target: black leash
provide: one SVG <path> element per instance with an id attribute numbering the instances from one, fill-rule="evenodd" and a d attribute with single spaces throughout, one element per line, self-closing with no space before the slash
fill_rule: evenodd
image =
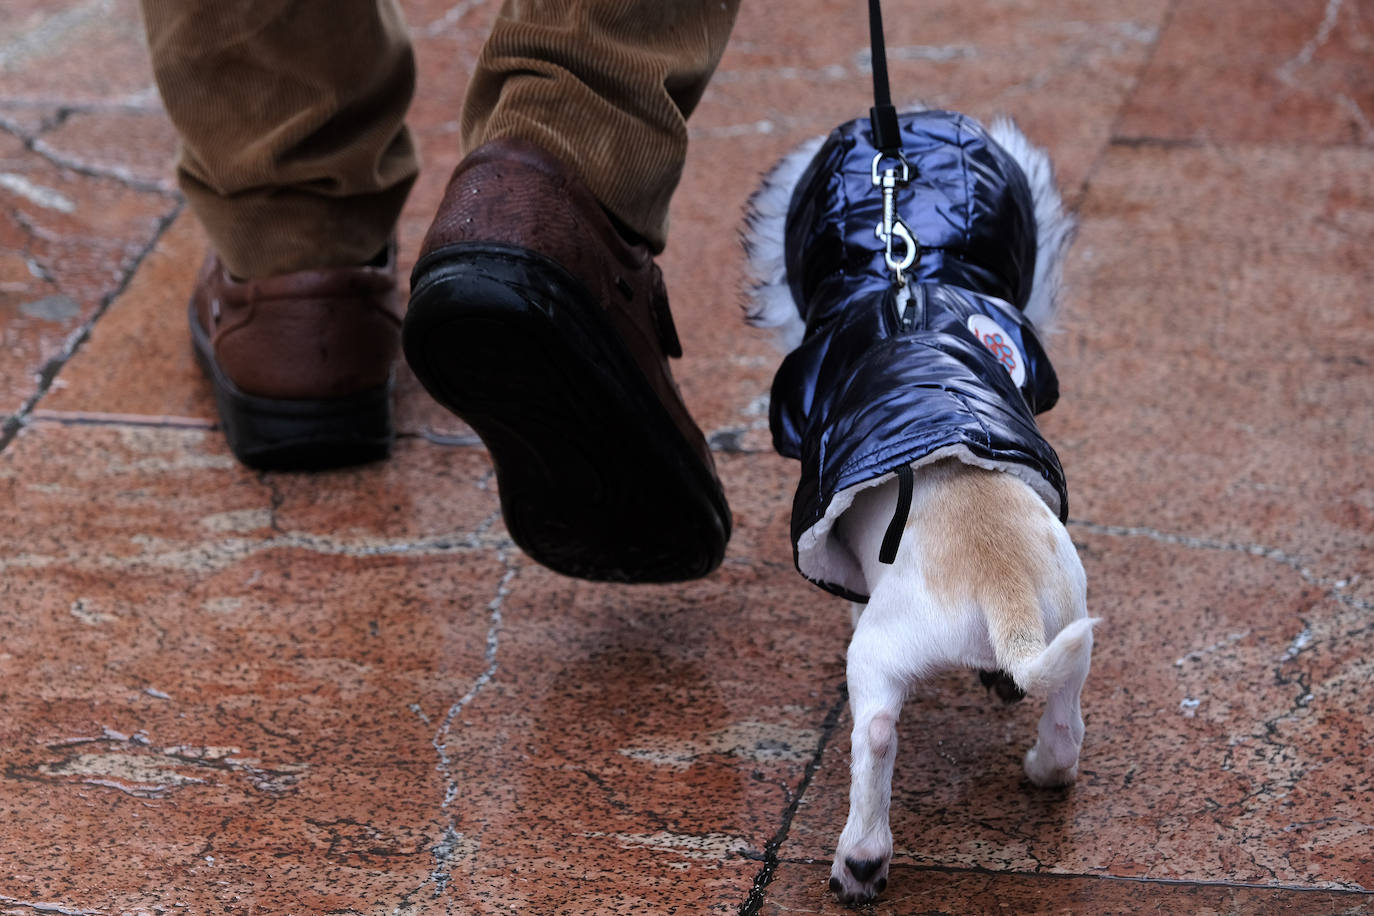
<path id="1" fill-rule="evenodd" d="M 873 183 L 882 189 L 884 196 L 884 218 L 877 232 L 886 245 L 886 261 L 894 276 L 894 283 L 900 287 L 905 283 L 903 271 L 915 261 L 917 243 L 895 212 L 895 188 L 909 180 L 909 166 L 902 153 L 900 129 L 896 110 L 891 102 L 880 0 L 869 0 L 870 43 L 874 90 L 874 104 L 869 111 L 874 146 L 878 153 L 872 164 Z M 894 562 L 909 513 L 913 494 L 913 472 L 909 465 L 904 464 L 895 469 L 899 485 L 897 505 L 880 547 L 879 562 L 890 565 Z M 899 260 L 893 255 L 893 237 L 900 239 L 906 246 L 905 256 Z M 886 159 L 901 165 L 900 177 L 895 165 L 886 169 L 880 178 L 879 166 Z"/>
<path id="2" fill-rule="evenodd" d="M 899 157 L 901 148 L 900 133 L 896 110 L 891 102 L 880 0 L 869 0 L 869 16 L 872 70 L 874 87 L 874 106 L 870 108 L 870 118 L 875 148 L 886 155 Z"/>

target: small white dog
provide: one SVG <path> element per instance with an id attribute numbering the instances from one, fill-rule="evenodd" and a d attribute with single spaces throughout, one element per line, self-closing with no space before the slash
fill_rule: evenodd
<path id="1" fill-rule="evenodd" d="M 1079 698 L 1089 670 L 1093 621 L 1087 617 L 1085 573 L 1066 529 L 1033 490 L 1012 475 L 947 459 L 922 467 L 915 475 L 911 508 L 895 564 L 878 563 L 879 545 L 897 502 L 895 481 L 862 491 L 838 521 L 838 535 L 861 561 L 872 591 L 868 605 L 854 604 L 855 625 L 847 656 L 847 678 L 852 717 L 850 813 L 832 864 L 831 889 L 845 902 L 861 902 L 884 890 L 893 845 L 888 812 L 898 733 L 895 727 L 909 685 L 938 671 L 961 667 L 1006 673 L 1022 693 L 1047 699 L 1035 744 L 1026 752 L 1023 769 L 1036 786 L 1061 786 L 1074 782 L 1084 731 Z"/>
<path id="2" fill-rule="evenodd" d="M 843 903 L 865 902 L 884 890 L 893 846 L 889 813 L 898 719 L 910 685 L 943 669 L 973 667 L 1006 701 L 1026 694 L 1046 700 L 1035 743 L 1025 754 L 1024 771 L 1037 787 L 1074 783 L 1084 732 L 1079 699 L 1089 669 L 1095 620 L 1087 616 L 1085 573 L 1059 512 L 1063 493 L 1023 466 L 946 443 L 910 460 L 909 510 L 900 518 L 906 495 L 891 468 L 821 499 L 798 492 L 822 507 L 792 526 L 799 568 L 808 578 L 836 593 L 869 598 L 853 604 L 854 630 L 847 657 L 848 696 L 853 717 L 850 810 L 834 856 L 829 887 Z M 822 313 L 797 299 L 828 281 L 788 277 L 786 243 L 836 251 L 840 272 L 869 284 L 874 273 L 856 250 L 869 223 L 841 214 L 809 236 L 786 221 L 813 219 L 821 206 L 800 199 L 840 200 L 847 209 L 863 187 L 860 158 L 843 159 L 863 135 L 851 130 L 842 141 L 808 143 L 778 164 L 752 201 L 745 237 L 754 283 L 750 322 L 776 329 L 785 350 L 852 319 L 853 311 Z M 1019 212 L 1030 211 L 1034 277 L 1021 309 L 1030 334 L 1044 332 L 1054 316 L 1063 257 L 1074 228 L 1054 187 L 1048 159 L 1007 120 L 998 120 L 986 134 L 992 163 L 1014 162 L 1024 175 Z M 803 426 L 777 406 L 782 371 L 774 389 L 773 437 L 783 453 L 821 463 L 846 425 L 825 416 L 807 435 L 826 440 L 809 452 L 789 430 Z M 806 370 L 822 385 L 845 386 L 890 347 L 834 369 Z M 1010 328 L 1012 306 L 993 295 L 984 310 Z M 1001 362 L 1023 385 L 1027 361 L 1013 345 L 1014 359 Z M 885 321 L 872 336 L 896 339 L 908 326 Z M 828 392 L 810 389 L 801 400 L 813 415 Z M 938 265 L 918 280 L 934 292 L 944 281 Z M 956 137 L 973 136 L 966 118 L 950 115 Z M 967 322 L 983 346 L 993 346 L 977 329 L 988 324 L 981 314 Z M 842 308 L 872 310 L 872 299 L 856 297 Z M 795 273 L 813 270 L 815 256 L 792 263 Z M 945 251 L 940 257 L 977 261 L 975 253 Z M 944 201 L 949 189 L 915 192 Z M 888 542 L 900 531 L 894 556 Z M 843 242 L 814 242 L 827 234 Z M 845 291 L 825 293 L 844 301 Z M 918 389 L 940 388 L 923 380 Z"/>

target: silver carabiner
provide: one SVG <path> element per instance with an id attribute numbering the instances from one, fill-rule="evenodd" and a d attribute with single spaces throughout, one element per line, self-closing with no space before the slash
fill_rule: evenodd
<path id="1" fill-rule="evenodd" d="M 905 283 L 904 272 L 915 263 L 919 248 L 917 241 L 896 212 L 895 196 L 897 186 L 908 184 L 910 173 L 909 163 L 899 152 L 895 156 L 879 151 L 872 160 L 871 173 L 874 185 L 882 189 L 883 201 L 882 220 L 875 228 L 875 234 L 885 245 L 885 264 L 893 274 L 894 285 L 901 286 Z M 902 168 L 900 179 L 894 166 L 888 166 L 879 176 L 879 166 L 885 158 L 895 158 Z M 902 242 L 903 250 L 900 258 L 894 254 L 894 237 Z"/>

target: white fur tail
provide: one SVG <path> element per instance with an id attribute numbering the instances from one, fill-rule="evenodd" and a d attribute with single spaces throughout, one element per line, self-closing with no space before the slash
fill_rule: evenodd
<path id="1" fill-rule="evenodd" d="M 1017 661 L 1007 667 L 1015 683 L 1028 695 L 1045 697 L 1073 679 L 1081 680 L 1090 656 L 1093 642 L 1093 627 L 1101 618 L 1080 618 L 1065 626 L 1050 644 L 1036 655 Z"/>
<path id="2" fill-rule="evenodd" d="M 1044 150 L 1032 144 L 1009 118 L 999 117 L 993 121 L 988 130 L 989 134 L 1020 166 L 1027 180 L 1031 192 L 1037 233 L 1037 252 L 1031 294 L 1025 310 L 1026 316 L 1041 334 L 1052 333 L 1057 315 L 1062 285 L 1063 264 L 1076 229 L 1076 221 L 1065 210 L 1055 182 L 1052 163 Z"/>

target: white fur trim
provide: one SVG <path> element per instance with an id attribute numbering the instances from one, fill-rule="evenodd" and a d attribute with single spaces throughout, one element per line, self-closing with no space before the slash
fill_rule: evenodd
<path id="1" fill-rule="evenodd" d="M 845 544 L 833 535 L 834 524 L 851 506 L 857 494 L 865 489 L 882 484 L 895 477 L 895 473 L 888 473 L 852 486 L 836 493 L 828 506 L 824 517 L 802 533 L 797 542 L 797 565 L 800 572 L 810 580 L 837 584 L 851 592 L 863 595 L 871 594 L 861 564 Z M 965 445 L 954 445 L 937 450 L 911 463 L 914 470 L 947 458 L 953 458 L 970 465 L 990 470 L 1009 473 L 1026 483 L 1058 516 L 1060 509 L 1059 495 L 1051 485 L 1030 469 L 1017 463 L 990 461 L 973 454 Z"/>
<path id="2" fill-rule="evenodd" d="M 1039 333 L 1047 334 L 1053 331 L 1061 293 L 1063 264 L 1076 228 L 1075 218 L 1065 212 L 1060 195 L 1056 188 L 1052 164 L 1045 151 L 1033 145 L 1009 118 L 999 117 L 994 120 L 988 129 L 989 135 L 1014 158 L 1024 172 L 1031 191 L 1037 234 L 1037 251 L 1032 291 L 1024 313 Z"/>
<path id="3" fill-rule="evenodd" d="M 789 352 L 802 342 L 806 325 L 798 305 L 792 298 L 786 274 L 785 234 L 788 209 L 796 185 L 825 140 L 824 135 L 806 141 L 783 158 L 764 176 L 760 188 L 749 198 L 741 237 L 747 254 L 746 271 L 751 284 L 746 307 L 746 320 L 755 327 L 776 329 L 776 342 L 783 352 Z"/>

